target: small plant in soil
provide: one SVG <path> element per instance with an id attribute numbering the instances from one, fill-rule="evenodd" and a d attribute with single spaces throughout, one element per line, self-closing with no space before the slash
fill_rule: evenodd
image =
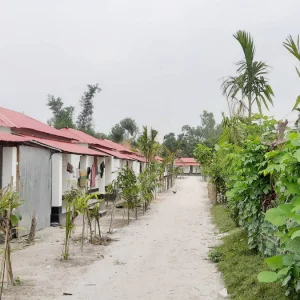
<path id="1" fill-rule="evenodd" d="M 223 253 L 215 249 L 214 249 L 210 251 L 208 256 L 211 261 L 215 263 L 217 263 L 222 259 Z"/>
<path id="2" fill-rule="evenodd" d="M 15 230 L 20 229 L 16 227 L 21 217 L 16 211 L 16 210 L 22 203 L 17 192 L 13 188 L 13 178 L 12 176 L 10 185 L 6 188 L 0 190 L 0 232 L 5 236 L 4 243 L 4 249 L 2 255 L 1 270 L 0 274 L 1 278 L 1 288 L 0 299 L 2 298 L 3 286 L 4 283 L 5 271 L 7 276 L 7 285 L 13 285 L 14 283 L 13 273 L 11 259 L 11 255 L 10 240 L 14 234 Z"/>

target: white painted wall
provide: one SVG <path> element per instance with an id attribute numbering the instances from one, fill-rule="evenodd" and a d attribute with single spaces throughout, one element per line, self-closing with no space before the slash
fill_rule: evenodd
<path id="1" fill-rule="evenodd" d="M 136 176 L 138 176 L 140 173 L 140 162 L 136 161 L 133 161 L 132 168 Z"/>
<path id="2" fill-rule="evenodd" d="M 17 161 L 17 148 L 15 147 L 3 147 L 3 154 L 2 173 L 2 187 L 5 187 L 9 185 L 11 181 L 11 176 L 13 176 L 14 183 L 14 187 L 16 185 L 16 181 Z"/>
<path id="3" fill-rule="evenodd" d="M 200 172 L 200 166 L 193 166 L 193 173 L 195 174 L 199 174 Z"/>
<path id="4" fill-rule="evenodd" d="M 80 155 L 70 154 L 62 154 L 62 190 L 63 194 L 67 191 L 77 187 L 78 182 L 78 178 L 76 176 L 76 169 L 78 169 L 80 160 Z M 67 171 L 67 164 L 70 163 L 73 167 L 74 171 L 73 175 Z"/>
<path id="5" fill-rule="evenodd" d="M 0 126 L 0 132 L 10 134 L 11 132 L 11 128 L 7 127 Z"/>
<path id="6" fill-rule="evenodd" d="M 60 153 L 56 153 L 52 155 L 52 206 L 57 207 L 63 206 L 62 205 L 62 192 L 63 194 L 62 185 L 62 154 Z"/>
<path id="7" fill-rule="evenodd" d="M 123 159 L 121 160 L 120 161 L 120 165 L 121 169 L 125 168 L 126 166 L 126 164 L 127 160 Z"/>
<path id="8" fill-rule="evenodd" d="M 100 175 L 101 174 L 97 175 L 96 180 L 96 185 L 99 189 L 99 193 L 105 193 L 105 181 L 106 173 L 106 169 L 105 167 L 102 179 Z M 105 164 L 105 158 L 103 157 L 98 157 L 97 162 L 98 168 L 100 172 L 100 165 L 103 161 Z"/>
<path id="9" fill-rule="evenodd" d="M 122 168 L 121 164 L 121 160 L 117 158 L 113 158 L 112 176 L 112 181 L 117 179 L 118 175 L 118 174 Z"/>
<path id="10" fill-rule="evenodd" d="M 105 172 L 106 170 L 105 179 L 105 186 L 109 185 L 112 181 L 112 177 L 113 163 L 114 158 L 112 157 L 106 157 L 105 160 L 105 170 L 106 168 Z"/>

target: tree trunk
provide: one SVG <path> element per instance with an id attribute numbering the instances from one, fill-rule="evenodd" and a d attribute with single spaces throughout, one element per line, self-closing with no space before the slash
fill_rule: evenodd
<path id="1" fill-rule="evenodd" d="M 113 218 L 115 206 L 115 202 L 114 200 L 112 209 L 111 214 L 110 225 L 109 229 L 109 233 L 112 233 L 113 227 L 112 229 L 113 225 L 112 227 L 113 223 Z M 123 218 L 124 220 L 124 215 Z"/>
<path id="2" fill-rule="evenodd" d="M 101 233 L 100 224 L 100 220 L 98 216 L 96 220 L 97 220 L 98 228 L 99 239 L 100 237 L 101 239 Z"/>
<path id="3" fill-rule="evenodd" d="M 83 252 L 84 237 L 86 235 L 84 234 L 85 228 L 85 214 L 83 214 L 83 220 L 82 231 L 81 246 L 81 252 Z"/>
<path id="4" fill-rule="evenodd" d="M 252 101 L 251 93 L 249 93 L 248 98 L 248 104 L 249 102 L 248 106 L 249 104 L 248 111 L 248 116 L 249 122 L 250 124 L 252 113 L 252 104 L 251 99 Z"/>

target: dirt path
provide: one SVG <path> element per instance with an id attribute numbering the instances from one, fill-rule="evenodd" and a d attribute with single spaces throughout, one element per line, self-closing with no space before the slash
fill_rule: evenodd
<path id="1" fill-rule="evenodd" d="M 119 230 L 116 235 L 120 240 L 106 248 L 103 253 L 104 259 L 97 261 L 89 267 L 87 271 L 79 276 L 75 276 L 72 283 L 65 285 L 60 295 L 64 292 L 74 294 L 69 296 L 60 296 L 54 299 L 67 300 L 95 300 L 102 299 L 106 300 L 119 299 L 131 300 L 142 299 L 149 300 L 169 299 L 176 300 L 194 299 L 213 300 L 218 299 L 218 293 L 223 287 L 221 279 L 214 265 L 207 260 L 208 251 L 217 241 L 209 212 L 210 203 L 206 197 L 207 193 L 206 184 L 198 177 L 190 177 L 185 179 L 178 179 L 174 188 L 178 192 L 174 195 L 171 191 L 163 195 L 154 203 L 148 214 L 129 226 Z"/>

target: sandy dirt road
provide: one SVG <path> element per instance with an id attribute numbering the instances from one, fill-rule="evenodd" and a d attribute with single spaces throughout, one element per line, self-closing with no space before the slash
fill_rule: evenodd
<path id="1" fill-rule="evenodd" d="M 214 265 L 207 258 L 209 248 L 217 243 L 217 239 L 209 211 L 210 205 L 207 195 L 206 184 L 198 177 L 190 177 L 183 179 L 177 179 L 175 187 L 171 190 L 178 190 L 175 195 L 170 191 L 164 194 L 151 205 L 151 209 L 145 216 L 119 231 L 116 235 L 121 240 L 110 245 L 105 251 L 103 259 L 92 264 L 85 273 L 78 277 L 65 287 L 63 291 L 72 295 L 59 297 L 60 300 L 96 300 L 100 299 L 107 300 L 119 299 L 132 300 L 140 299 L 149 300 L 169 299 L 176 300 L 194 299 L 213 300 L 218 299 L 218 293 L 223 287 L 222 281 Z"/>

